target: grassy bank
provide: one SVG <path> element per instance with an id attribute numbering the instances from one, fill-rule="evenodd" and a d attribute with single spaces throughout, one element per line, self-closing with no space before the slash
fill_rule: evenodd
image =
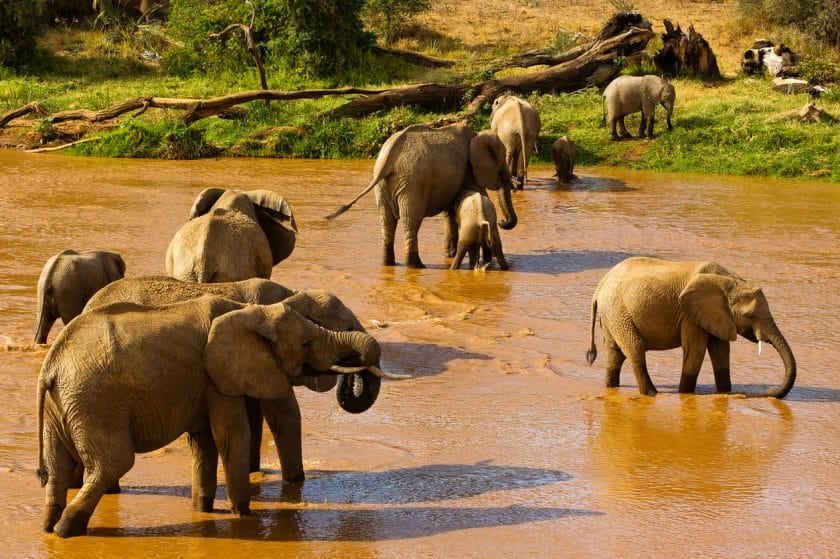
<path id="1" fill-rule="evenodd" d="M 677 98 L 671 133 L 664 130 L 664 114 L 659 109 L 655 140 L 608 141 L 608 129 L 601 127 L 602 111 L 600 94 L 592 88 L 572 94 L 533 96 L 528 99 L 539 109 L 543 123 L 536 160 L 550 162 L 550 143 L 565 134 L 578 144 L 578 165 L 599 165 L 681 172 L 701 172 L 811 179 L 840 182 L 840 124 L 828 120 L 804 123 L 778 117 L 785 112 L 803 107 L 809 96 L 773 93 L 768 77 L 745 77 L 731 70 L 733 51 L 737 57 L 737 42 L 716 22 L 719 35 L 727 37 L 719 63 L 728 77 L 720 82 L 704 83 L 689 79 L 675 79 Z M 91 133 L 102 138 L 65 151 L 70 154 L 115 157 L 188 158 L 227 156 L 323 158 L 373 158 L 388 136 L 407 125 L 434 120 L 445 115 L 401 108 L 363 118 L 321 118 L 322 113 L 346 101 L 337 97 L 311 101 L 273 102 L 267 107 L 260 102 L 248 104 L 246 115 L 236 119 L 205 118 L 188 127 L 178 122 L 179 112 L 152 110 Z M 38 100 L 54 111 L 73 109 L 101 109 L 138 96 L 206 98 L 258 87 L 255 73 L 222 74 L 181 79 L 164 74 L 157 66 L 140 62 L 134 54 L 115 51 L 96 33 L 79 33 L 67 28 L 50 36 L 52 55 L 44 60 L 37 75 L 13 75 L 0 69 L 0 114 Z M 452 29 L 446 33 L 463 33 L 464 40 L 444 42 L 441 35 L 402 45 L 442 56 L 464 57 L 453 70 L 429 70 L 411 66 L 388 56 L 372 56 L 352 85 L 367 87 L 385 87 L 404 83 L 480 79 L 479 47 L 468 42 L 471 35 L 464 30 Z M 45 120 L 22 121 L 0 133 L 18 133 L 55 141 L 71 139 L 72 133 Z M 331 85 L 269 71 L 270 89 L 318 88 Z M 817 107 L 840 119 L 840 91 L 836 90 L 817 99 Z M 514 37 L 499 41 L 483 59 L 511 50 L 509 42 L 522 34 L 518 29 Z M 478 130 L 488 127 L 488 107 L 470 123 Z M 639 115 L 627 117 L 628 130 L 636 134 Z M 472 39 L 486 44 L 492 37 L 485 33 Z M 580 28 L 567 31 L 591 33 L 590 28 Z M 588 25 L 596 30 L 599 22 L 593 19 Z"/>

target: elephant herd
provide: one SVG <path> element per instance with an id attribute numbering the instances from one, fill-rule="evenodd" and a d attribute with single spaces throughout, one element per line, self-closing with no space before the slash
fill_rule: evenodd
<path id="1" fill-rule="evenodd" d="M 321 290 L 292 290 L 270 280 L 273 266 L 291 255 L 298 231 L 290 204 L 275 192 L 208 188 L 197 196 L 187 220 L 173 236 L 165 256 L 167 277 L 125 277 L 126 264 L 117 253 L 64 251 L 47 260 L 39 279 L 36 343 L 46 343 L 50 328 L 59 317 L 65 325 L 47 352 L 38 380 L 39 479 L 46 490 L 43 530 L 67 537 L 83 534 L 102 494 L 119 490 L 119 479 L 132 467 L 136 453 L 160 449 L 186 432 L 192 459 L 192 506 L 197 511 L 212 511 L 220 457 L 233 514 L 249 514 L 248 473 L 259 469 L 262 425 L 265 420 L 275 441 L 285 483 L 302 483 L 301 416 L 293 386 L 303 386 L 321 393 L 335 388 L 339 405 L 350 413 L 362 413 L 375 403 L 382 378 L 404 379 L 379 368 L 381 348 L 348 307 L 332 294 Z M 402 220 L 406 266 L 422 268 L 417 237 L 423 218 L 445 212 L 446 252 L 456 270 L 466 254 L 472 267 L 496 260 L 502 270 L 508 269 L 498 229 L 511 229 L 518 224 L 510 193 L 527 182 L 527 162 L 536 144 L 541 119 L 528 102 L 506 94 L 494 102 L 490 130 L 477 132 L 465 125 L 411 126 L 387 138 L 375 162 L 372 181 L 357 197 L 327 218 L 335 218 L 373 189 L 382 229 L 382 264 L 395 265 L 394 245 L 397 222 Z M 599 314 L 604 340 L 607 387 L 617 387 L 623 361 L 629 360 L 641 394 L 657 394 L 646 368 L 645 352 L 683 347 L 683 365 L 679 392 L 694 392 L 700 365 L 708 351 L 718 392 L 730 392 L 729 345 L 739 335 L 758 344 L 771 343 L 786 365 L 784 381 L 764 395 L 783 398 L 795 382 L 796 366 L 791 350 L 774 321 L 761 290 L 711 262 L 673 262 L 633 256 L 606 272 L 592 298 L 589 365 L 596 359 L 595 322 Z M 554 143 L 559 182 L 573 179 L 574 144 L 564 136 Z M 605 95 L 613 128 L 630 109 L 625 91 L 623 109 Z M 640 101 L 647 133 L 652 131 L 652 106 Z M 488 190 L 497 191 L 502 219 L 499 223 Z M 666 84 L 668 118 L 673 105 L 673 88 Z M 69 504 L 66 497 L 70 487 L 82 487 Z M 572 160 L 561 173 L 560 162 Z"/>

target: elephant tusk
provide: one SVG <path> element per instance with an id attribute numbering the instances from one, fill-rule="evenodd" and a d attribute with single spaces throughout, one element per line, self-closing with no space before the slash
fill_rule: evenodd
<path id="1" fill-rule="evenodd" d="M 762 351 L 762 342 L 760 339 L 758 342 L 758 355 L 761 355 Z"/>
<path id="2" fill-rule="evenodd" d="M 369 368 L 361 366 L 353 367 L 348 367 L 336 365 L 329 367 L 331 371 L 342 374 L 353 374 L 358 373 Z"/>
<path id="3" fill-rule="evenodd" d="M 392 380 L 403 380 L 412 378 L 411 375 L 403 375 L 385 372 L 375 366 L 371 366 L 367 368 L 375 375 L 381 378 Z"/>

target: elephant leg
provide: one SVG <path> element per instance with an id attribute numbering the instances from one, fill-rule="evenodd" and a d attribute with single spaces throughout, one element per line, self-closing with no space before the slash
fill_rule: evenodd
<path id="1" fill-rule="evenodd" d="M 455 210 L 448 210 L 444 212 L 444 224 L 445 230 L 444 245 L 445 257 L 449 258 L 454 257 L 457 251 L 457 247 L 459 238 L 459 233 L 456 218 Z"/>
<path id="2" fill-rule="evenodd" d="M 115 445 L 112 440 L 107 462 L 102 463 L 86 460 L 86 478 L 82 487 L 62 513 L 60 519 L 54 526 L 55 533 L 61 537 L 66 538 L 84 534 L 87 530 L 88 523 L 97 505 L 108 488 L 112 486 L 126 473 L 130 470 L 134 462 L 134 454 L 129 445 Z M 118 435 L 114 440 L 122 440 Z"/>
<path id="3" fill-rule="evenodd" d="M 506 271 L 510 269 L 502 250 L 501 244 L 502 243 L 498 242 L 493 245 L 493 252 L 501 270 Z"/>
<path id="4" fill-rule="evenodd" d="M 468 249 L 469 259 L 469 263 L 470 269 L 476 269 L 479 262 L 479 246 L 474 243 L 470 244 Z"/>
<path id="5" fill-rule="evenodd" d="M 80 479 L 77 475 L 77 464 L 75 460 L 61 442 L 55 432 L 48 427 L 45 432 L 44 449 L 45 462 L 47 466 L 48 478 L 46 488 L 46 496 L 43 523 L 43 530 L 49 533 L 53 532 L 56 524 L 60 519 L 67 503 L 67 492 L 71 486 L 80 487 L 84 484 L 74 485 L 75 480 Z"/>
<path id="6" fill-rule="evenodd" d="M 247 414 L 243 397 L 229 397 L 211 390 L 208 399 L 208 414 L 213 438 L 220 454 L 225 476 L 231 511 L 234 515 L 241 516 L 250 514 L 250 485 L 248 467 L 250 437 Z"/>
<path id="7" fill-rule="evenodd" d="M 604 343 L 605 351 L 606 369 L 605 386 L 608 388 L 616 388 L 620 386 L 620 374 L 622 366 L 626 358 L 624 354 L 613 338 L 609 330 L 603 328 Z"/>
<path id="8" fill-rule="evenodd" d="M 192 458 L 192 509 L 198 512 L 212 512 L 217 486 L 218 450 L 212 435 L 209 431 L 202 431 L 188 433 L 188 441 Z"/>
<path id="9" fill-rule="evenodd" d="M 454 259 L 449 268 L 455 270 L 460 268 L 462 262 L 464 257 L 468 251 L 468 245 L 461 240 L 457 246 L 457 250 L 455 254 Z"/>
<path id="10" fill-rule="evenodd" d="M 264 416 L 274 439 L 281 465 L 282 477 L 284 483 L 304 483 L 305 477 L 302 456 L 301 412 L 294 393 L 291 389 L 287 398 L 283 399 L 271 399 L 261 400 Z"/>
<path id="11" fill-rule="evenodd" d="M 695 393 L 697 380 L 708 345 L 709 335 L 697 326 L 684 320 L 681 331 L 681 343 L 683 351 L 683 360 L 681 377 L 679 387 L 679 393 Z"/>
<path id="12" fill-rule="evenodd" d="M 413 268 L 426 268 L 419 257 L 418 240 L 419 229 L 422 223 L 422 216 L 414 216 L 405 213 L 402 220 L 403 226 L 405 257 L 406 266 Z"/>
<path id="13" fill-rule="evenodd" d="M 647 126 L 646 135 L 648 139 L 653 139 L 654 135 L 653 130 L 654 132 L 654 126 L 655 116 L 653 112 L 651 112 L 649 117 L 647 120 Z"/>
<path id="14" fill-rule="evenodd" d="M 627 138 L 631 140 L 632 136 L 627 129 L 624 121 L 625 117 L 624 114 L 618 118 L 618 122 L 621 133 L 621 138 Z"/>
<path id="15" fill-rule="evenodd" d="M 708 350 L 713 369 L 715 379 L 716 391 L 720 393 L 728 393 L 732 390 L 730 374 L 730 345 L 728 341 L 710 337 L 708 346 Z"/>
<path id="16" fill-rule="evenodd" d="M 487 264 L 491 262 L 494 255 L 494 249 L 490 247 L 487 243 L 482 243 L 481 248 L 481 260 L 482 264 Z"/>
<path id="17" fill-rule="evenodd" d="M 249 472 L 256 472 L 260 471 L 261 446 L 262 442 L 263 426 L 263 416 L 259 400 L 245 397 L 245 402 L 246 410 L 250 432 Z"/>
<path id="18" fill-rule="evenodd" d="M 615 141 L 621 140 L 617 132 L 617 128 L 618 118 L 614 118 L 610 120 L 610 140 Z"/>
<path id="19" fill-rule="evenodd" d="M 382 256 L 384 266 L 395 266 L 395 260 L 394 245 L 397 222 L 396 218 L 386 211 L 380 210 L 380 218 L 382 234 L 383 251 Z"/>
<path id="20" fill-rule="evenodd" d="M 644 137 L 646 128 L 647 118 L 647 113 L 643 110 L 642 109 L 638 136 L 640 138 Z"/>

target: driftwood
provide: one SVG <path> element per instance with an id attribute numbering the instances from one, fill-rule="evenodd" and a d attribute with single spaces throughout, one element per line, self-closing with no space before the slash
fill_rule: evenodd
<path id="1" fill-rule="evenodd" d="M 47 147 L 41 148 L 27 149 L 26 152 L 29 153 L 42 153 L 59 151 L 65 149 L 81 144 L 87 143 L 95 141 L 99 141 L 103 138 L 97 137 L 92 138 L 86 138 L 63 144 L 56 146 Z"/>
<path id="2" fill-rule="evenodd" d="M 667 31 L 662 34 L 663 48 L 654 55 L 654 64 L 667 75 L 676 75 L 681 72 L 689 72 L 702 79 L 716 79 L 721 77 L 717 60 L 707 40 L 690 25 L 687 33 L 683 32 L 679 25 L 675 28 L 669 19 L 662 21 Z"/>
<path id="3" fill-rule="evenodd" d="M 467 98 L 471 100 L 463 112 L 439 120 L 434 124 L 441 125 L 466 119 L 480 112 L 485 105 L 507 91 L 523 95 L 571 92 L 594 86 L 603 89 L 621 69 L 615 62 L 618 57 L 631 61 L 640 57 L 649 40 L 653 37 L 652 25 L 635 12 L 614 15 L 592 43 L 555 56 L 549 68 L 536 72 L 473 83 L 440 84 L 436 83 L 418 84 L 383 90 L 352 88 L 302 90 L 298 91 L 252 90 L 206 99 L 150 97 L 137 97 L 100 110 L 77 109 L 51 113 L 42 103 L 34 102 L 0 116 L 0 130 L 16 118 L 32 113 L 55 123 L 77 120 L 93 123 L 108 121 L 130 112 L 136 117 L 151 108 L 182 110 L 181 121 L 190 124 L 210 116 L 240 116 L 243 110 L 238 105 L 259 100 L 279 101 L 320 98 L 327 96 L 358 96 L 350 101 L 321 115 L 359 116 L 404 105 L 418 106 L 436 110 L 459 109 Z"/>

